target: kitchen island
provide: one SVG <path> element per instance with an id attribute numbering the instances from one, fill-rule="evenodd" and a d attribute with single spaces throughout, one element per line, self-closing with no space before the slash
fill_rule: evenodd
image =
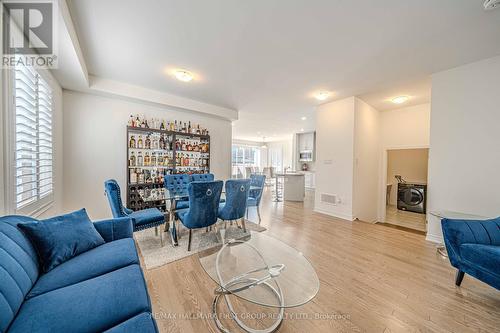
<path id="1" fill-rule="evenodd" d="M 303 173 L 289 172 L 291 173 L 279 173 L 275 174 L 276 178 L 276 201 L 280 201 L 279 189 L 280 190 L 279 182 L 282 182 L 283 199 L 289 201 L 304 201 L 305 191 L 305 178 Z"/>

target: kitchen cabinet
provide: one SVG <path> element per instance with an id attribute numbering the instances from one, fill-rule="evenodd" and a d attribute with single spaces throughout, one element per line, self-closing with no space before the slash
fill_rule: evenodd
<path id="1" fill-rule="evenodd" d="M 310 132 L 312 133 L 303 133 L 298 135 L 298 141 L 299 151 L 313 151 L 314 149 L 314 132 Z"/>
<path id="2" fill-rule="evenodd" d="M 311 188 L 311 189 L 315 188 L 315 176 L 314 172 L 303 172 L 305 177 L 305 188 Z"/>

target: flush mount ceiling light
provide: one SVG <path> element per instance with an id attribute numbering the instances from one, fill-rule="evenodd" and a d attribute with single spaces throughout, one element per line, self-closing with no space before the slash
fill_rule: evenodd
<path id="1" fill-rule="evenodd" d="M 400 104 L 404 103 L 409 100 L 409 97 L 407 96 L 400 96 L 393 98 L 391 101 L 396 104 Z"/>
<path id="2" fill-rule="evenodd" d="M 303 120 L 303 121 L 308 119 L 306 118 L 308 117 L 303 116 L 302 118 L 301 116 L 301 120 Z"/>
<path id="3" fill-rule="evenodd" d="M 193 80 L 193 74 L 188 71 L 184 70 L 175 70 L 174 73 L 175 77 L 179 80 L 185 82 L 189 82 Z"/>
<path id="4" fill-rule="evenodd" d="M 302 128 L 299 130 L 302 132 L 304 132 L 304 129 Z"/>
<path id="5" fill-rule="evenodd" d="M 316 92 L 315 98 L 318 100 L 323 101 L 327 99 L 331 94 L 330 92 L 326 91 L 321 91 L 317 93 Z"/>

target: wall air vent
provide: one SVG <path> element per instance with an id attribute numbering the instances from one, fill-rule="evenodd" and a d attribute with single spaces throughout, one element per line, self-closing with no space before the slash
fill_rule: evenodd
<path id="1" fill-rule="evenodd" d="M 328 194 L 322 193 L 320 197 L 320 199 L 322 203 L 326 203 L 334 205 L 338 204 L 337 203 L 337 196 L 335 195 Z"/>
<path id="2" fill-rule="evenodd" d="M 485 10 L 491 10 L 496 8 L 500 8 L 500 0 L 485 0 L 483 4 Z"/>

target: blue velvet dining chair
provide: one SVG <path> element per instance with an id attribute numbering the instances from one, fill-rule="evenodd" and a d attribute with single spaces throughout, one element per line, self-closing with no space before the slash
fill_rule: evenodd
<path id="1" fill-rule="evenodd" d="M 171 193 L 169 194 L 183 193 L 187 192 L 188 186 L 192 180 L 190 174 L 172 174 L 164 176 L 164 185 L 166 189 Z M 176 200 L 176 209 L 184 209 L 189 207 L 189 200 Z"/>
<path id="2" fill-rule="evenodd" d="M 214 181 L 215 177 L 214 178 L 214 174 L 210 173 L 205 173 L 203 174 L 192 174 L 191 177 L 192 181 Z"/>
<path id="3" fill-rule="evenodd" d="M 221 203 L 219 206 L 218 217 L 224 221 L 234 221 L 241 220 L 243 230 L 246 232 L 245 220 L 244 218 L 247 207 L 247 201 L 249 194 L 251 179 L 232 179 L 225 182 L 225 193 L 226 199 L 225 203 Z"/>
<path id="4" fill-rule="evenodd" d="M 205 182 L 192 182 L 188 185 L 189 201 L 189 209 L 177 213 L 178 216 L 182 224 L 189 229 L 188 251 L 191 251 L 192 229 L 206 228 L 211 226 L 217 222 L 220 198 L 222 191 L 223 181 L 215 181 Z"/>
<path id="5" fill-rule="evenodd" d="M 251 182 L 250 187 L 259 187 L 259 189 L 251 189 L 249 192 L 249 196 L 247 200 L 247 220 L 248 218 L 248 207 L 256 207 L 259 220 L 259 225 L 261 221 L 260 208 L 260 204 L 263 192 L 265 181 L 266 176 L 262 175 L 252 174 L 250 177 Z"/>
<path id="6" fill-rule="evenodd" d="M 124 206 L 121 199 L 121 193 L 120 188 L 116 180 L 111 179 L 104 182 L 105 192 L 109 202 L 112 214 L 114 218 L 124 217 L 128 217 L 132 218 L 134 232 L 150 228 L 155 227 L 155 232 L 158 236 L 158 227 L 165 223 L 165 216 L 158 208 L 150 208 L 138 211 L 133 211 Z M 163 236 L 162 238 L 163 231 L 160 230 L 160 242 L 163 247 Z"/>

